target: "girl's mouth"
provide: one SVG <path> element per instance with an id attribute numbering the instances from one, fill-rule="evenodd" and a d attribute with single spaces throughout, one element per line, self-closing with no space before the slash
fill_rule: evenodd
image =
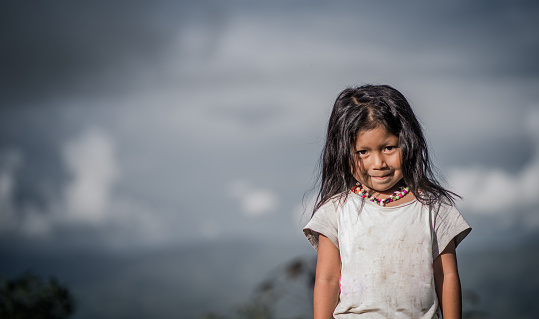
<path id="1" fill-rule="evenodd" d="M 385 180 L 385 179 L 389 178 L 390 175 L 387 175 L 383 176 L 371 176 L 371 179 L 377 180 L 382 181 L 380 180 Z"/>

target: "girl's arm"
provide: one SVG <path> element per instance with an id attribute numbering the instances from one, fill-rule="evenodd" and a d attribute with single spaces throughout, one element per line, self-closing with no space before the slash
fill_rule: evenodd
<path id="1" fill-rule="evenodd" d="M 435 286 L 443 316 L 444 319 L 461 319 L 462 315 L 462 301 L 460 281 L 458 271 L 455 247 L 453 239 L 444 250 L 433 262 L 434 272 Z"/>
<path id="2" fill-rule="evenodd" d="M 339 283 L 341 272 L 341 263 L 339 250 L 330 239 L 320 234 L 319 237 L 317 263 L 313 302 L 314 308 L 314 319 L 333 319 L 333 313 L 338 302 L 340 289 Z"/>

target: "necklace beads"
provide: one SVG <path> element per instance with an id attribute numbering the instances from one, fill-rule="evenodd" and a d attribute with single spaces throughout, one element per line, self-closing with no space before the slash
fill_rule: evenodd
<path id="1" fill-rule="evenodd" d="M 353 192 L 366 199 L 383 207 L 384 206 L 389 203 L 400 199 L 404 197 L 409 191 L 409 187 L 402 186 L 396 191 L 386 199 L 379 199 L 370 194 L 366 191 L 358 181 L 352 189 Z"/>

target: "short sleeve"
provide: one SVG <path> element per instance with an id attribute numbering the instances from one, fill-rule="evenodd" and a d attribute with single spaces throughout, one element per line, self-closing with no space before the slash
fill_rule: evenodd
<path id="1" fill-rule="evenodd" d="M 471 228 L 459 211 L 454 206 L 442 205 L 432 212 L 433 226 L 434 233 L 432 253 L 434 260 L 445 249 L 450 242 L 454 239 L 455 243 L 455 247 L 470 233 Z"/>
<path id="2" fill-rule="evenodd" d="M 336 200 L 330 200 L 319 208 L 315 213 L 311 219 L 303 229 L 303 232 L 314 249 L 318 250 L 319 234 L 326 236 L 329 239 L 339 248 L 338 237 L 338 224 L 337 219 L 338 215 L 337 211 L 338 205 Z"/>

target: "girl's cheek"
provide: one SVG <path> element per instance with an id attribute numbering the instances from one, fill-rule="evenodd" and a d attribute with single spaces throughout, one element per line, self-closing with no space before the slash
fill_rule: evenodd
<path id="1" fill-rule="evenodd" d="M 352 173 L 356 180 L 361 181 L 365 175 L 365 171 L 358 165 L 356 164 L 355 168 L 354 166 L 354 171 Z"/>

